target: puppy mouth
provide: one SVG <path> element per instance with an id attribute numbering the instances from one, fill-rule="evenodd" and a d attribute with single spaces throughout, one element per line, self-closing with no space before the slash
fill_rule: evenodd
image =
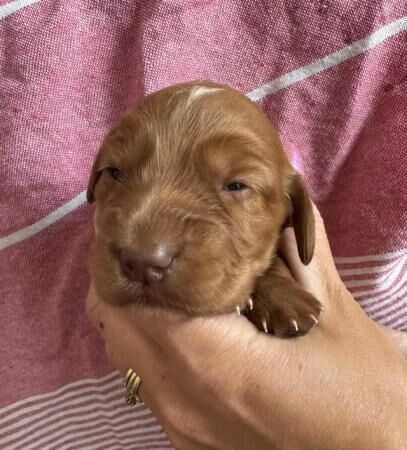
<path id="1" fill-rule="evenodd" d="M 206 304 L 213 304 L 212 299 L 199 298 L 195 291 L 191 290 L 191 286 L 179 284 L 179 280 L 174 279 L 175 273 L 168 273 L 162 280 L 151 283 L 144 281 L 138 281 L 130 280 L 123 272 L 120 266 L 117 269 L 120 279 L 121 289 L 125 295 L 127 302 L 139 305 L 145 305 L 162 308 L 170 309 L 195 315 L 202 314 Z M 209 313 L 213 308 L 211 306 Z"/>
<path id="2" fill-rule="evenodd" d="M 165 273 L 160 279 L 146 278 L 137 271 L 137 275 L 132 276 L 126 271 L 125 262 L 120 259 L 120 249 L 124 247 L 121 242 L 106 239 L 102 241 L 99 236 L 98 251 L 95 255 L 95 261 L 99 261 L 100 267 L 104 267 L 104 271 L 109 281 L 105 286 L 112 286 L 105 291 L 111 293 L 111 299 L 106 301 L 123 304 L 130 303 L 171 309 L 195 315 L 224 313 L 233 311 L 237 304 L 242 304 L 242 298 L 249 294 L 247 283 L 240 283 L 241 271 L 237 263 L 229 258 L 220 266 L 219 261 L 224 258 L 215 252 L 205 253 L 205 264 L 194 256 L 195 247 L 183 246 L 183 251 L 176 255 L 171 266 L 165 268 Z M 101 279 L 101 285 L 103 290 L 103 279 Z"/>
<path id="3" fill-rule="evenodd" d="M 122 284 L 129 295 L 130 301 L 138 304 L 143 303 L 151 305 L 159 305 L 163 303 L 170 303 L 170 300 L 164 300 L 170 296 L 165 294 L 169 292 L 167 279 L 169 274 L 167 274 L 165 278 L 155 283 L 151 283 L 146 280 L 139 281 L 129 279 L 122 267 L 120 265 L 116 268 Z"/>
<path id="4" fill-rule="evenodd" d="M 222 294 L 222 282 L 216 283 L 213 289 L 200 295 L 199 290 L 190 285 L 178 285 L 175 279 L 165 279 L 157 283 L 148 283 L 128 280 L 126 277 L 122 276 L 122 282 L 126 289 L 128 302 L 141 306 L 143 305 L 167 309 L 196 316 L 207 315 L 215 315 L 236 312 L 238 305 L 245 305 L 252 291 L 242 288 L 243 292 L 237 291 L 233 297 L 225 296 L 224 291 Z"/>
<path id="5" fill-rule="evenodd" d="M 131 303 L 142 305 L 147 305 L 157 307 L 163 307 L 182 311 L 186 311 L 186 303 L 178 295 L 174 295 L 174 292 L 169 293 L 169 289 L 160 284 L 160 286 L 152 285 L 144 282 L 125 280 L 130 294 L 129 299 Z M 196 307 L 196 312 L 198 312 L 200 308 Z"/>

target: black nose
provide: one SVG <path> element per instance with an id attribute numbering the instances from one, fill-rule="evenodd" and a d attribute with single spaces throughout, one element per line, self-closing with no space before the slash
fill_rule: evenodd
<path id="1" fill-rule="evenodd" d="M 168 272 L 172 264 L 175 253 L 168 245 L 162 243 L 157 245 L 150 249 L 140 249 L 138 252 L 129 248 L 125 248 L 120 251 L 119 258 L 122 270 L 125 276 L 131 280 L 150 284 L 158 282 L 162 280 Z"/>

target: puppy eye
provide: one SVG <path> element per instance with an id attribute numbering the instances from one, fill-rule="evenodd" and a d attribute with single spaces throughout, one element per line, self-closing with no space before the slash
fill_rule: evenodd
<path id="1" fill-rule="evenodd" d="M 244 183 L 238 182 L 233 182 L 224 186 L 223 189 L 225 191 L 240 191 L 246 189 L 247 187 Z"/>
<path id="2" fill-rule="evenodd" d="M 120 181 L 124 178 L 124 174 L 120 169 L 113 167 L 107 167 L 105 169 L 114 180 Z"/>

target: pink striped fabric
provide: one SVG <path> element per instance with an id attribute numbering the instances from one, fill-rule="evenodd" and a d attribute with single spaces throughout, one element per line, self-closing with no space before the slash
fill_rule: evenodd
<path id="1" fill-rule="evenodd" d="M 307 181 L 326 223 L 338 269 L 355 298 L 375 321 L 407 332 L 406 274 L 407 270 L 407 120 L 406 115 L 407 93 L 407 5 L 397 0 L 335 2 L 328 0 L 278 2 L 248 1 L 102 1 L 0 0 L 0 365 L 0 449 L 164 449 L 172 447 L 147 408 L 130 409 L 126 406 L 120 377 L 107 362 L 100 339 L 87 322 L 83 305 L 88 283 L 86 256 L 92 236 L 92 208 L 86 205 L 84 193 L 90 166 L 102 138 L 121 112 L 152 91 L 175 82 L 205 78 L 232 85 L 260 104 L 276 125 L 285 143 L 299 149 Z"/>

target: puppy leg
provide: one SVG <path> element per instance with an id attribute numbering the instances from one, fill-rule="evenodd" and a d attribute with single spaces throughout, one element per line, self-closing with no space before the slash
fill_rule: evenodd
<path id="1" fill-rule="evenodd" d="M 252 303 L 246 313 L 247 317 L 262 331 L 273 333 L 279 337 L 294 337 L 307 333 L 312 326 L 317 323 L 320 313 L 322 305 L 314 296 L 304 290 L 295 282 L 287 268 L 280 257 L 276 256 L 273 263 L 264 275 L 257 279 L 252 299 Z"/>

